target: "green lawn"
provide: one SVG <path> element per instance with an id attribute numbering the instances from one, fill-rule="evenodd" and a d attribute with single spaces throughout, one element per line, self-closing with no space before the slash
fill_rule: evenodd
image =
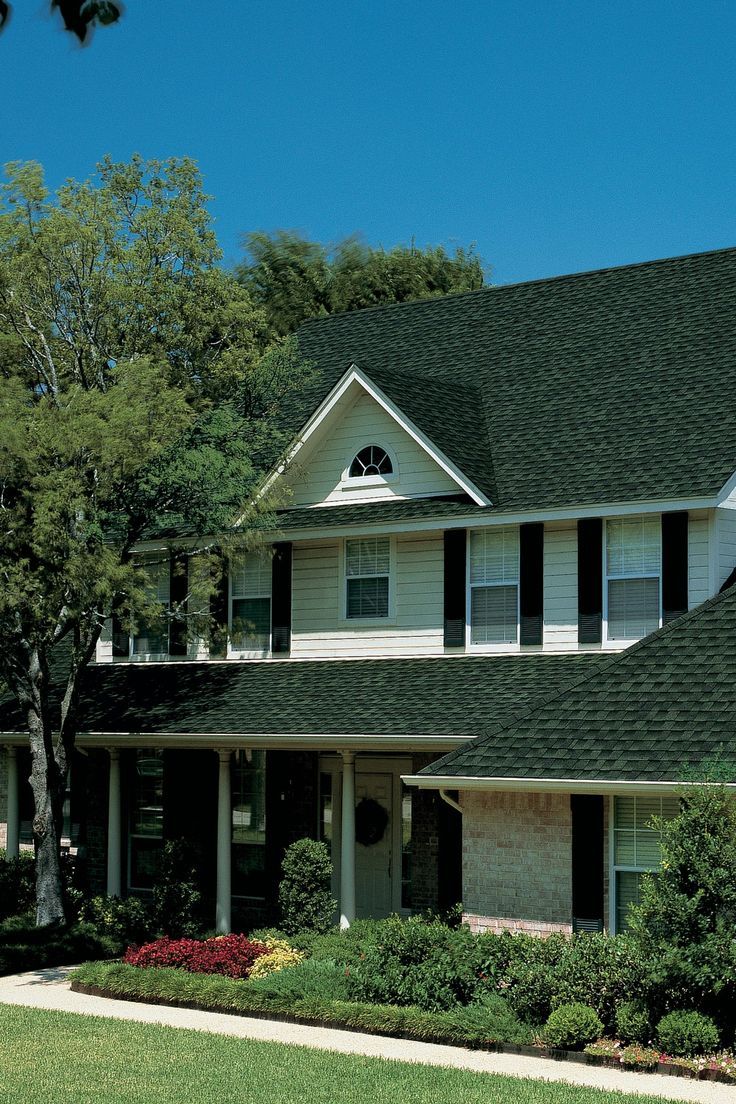
<path id="1" fill-rule="evenodd" d="M 414 1104 L 445 1104 L 459 1099 L 468 1104 L 640 1104 L 643 1097 L 599 1092 L 591 1089 L 528 1081 L 330 1053 L 271 1043 L 261 1043 L 177 1029 L 61 1013 L 44 1012 L 0 1005 L 0 1101 L 4 1104 L 232 1104 Z M 649 1098 L 650 1104 L 664 1104 L 661 1098 Z"/>

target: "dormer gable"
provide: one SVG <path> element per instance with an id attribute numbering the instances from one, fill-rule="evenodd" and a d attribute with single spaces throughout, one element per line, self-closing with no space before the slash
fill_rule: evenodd
<path id="1" fill-rule="evenodd" d="M 283 476 L 291 492 L 291 504 L 295 506 L 324 506 L 385 499 L 467 494 L 479 505 L 490 505 L 490 501 L 457 464 L 377 382 L 352 364 L 349 369 L 315 412 L 296 441 L 288 457 Z"/>

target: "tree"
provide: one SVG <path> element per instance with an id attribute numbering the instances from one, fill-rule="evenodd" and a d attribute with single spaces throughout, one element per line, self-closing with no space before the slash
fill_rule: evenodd
<path id="1" fill-rule="evenodd" d="M 281 401 L 305 374 L 290 343 L 284 343 L 259 356 L 265 324 L 242 287 L 218 267 L 219 251 L 210 225 L 197 169 L 189 160 L 143 163 L 138 157 L 129 164 L 102 163 L 91 181 L 66 183 L 53 198 L 47 193 L 39 165 L 11 165 L 0 200 L 0 673 L 18 701 L 27 724 L 31 748 L 37 878 L 37 922 L 42 925 L 64 920 L 59 850 L 63 794 L 76 732 L 83 677 L 104 625 L 113 613 L 125 623 L 167 615 L 148 590 L 146 574 L 132 552 L 143 535 L 164 526 L 189 533 L 188 554 L 202 564 L 197 603 L 182 603 L 171 615 L 180 618 L 188 611 L 196 627 L 209 623 L 207 596 L 220 562 L 205 535 L 230 534 L 220 541 L 240 548 L 256 540 L 260 517 L 248 505 L 261 474 L 283 443 L 275 425 Z M 64 647 L 64 680 L 58 706 L 50 692 L 50 667 Z"/>
<path id="2" fill-rule="evenodd" d="M 736 853 L 736 801 L 723 783 L 714 781 L 682 787 L 680 812 L 672 821 L 654 817 L 653 825 L 661 834 L 661 866 L 657 872 L 643 878 L 640 903 L 630 911 L 630 928 L 651 974 L 653 1011 L 655 1016 L 674 1009 L 696 1009 L 709 1014 L 731 1031 L 736 1025 Z"/>
<path id="3" fill-rule="evenodd" d="M 425 248 L 398 246 L 390 250 L 374 249 L 355 237 L 345 239 L 332 248 L 309 241 L 293 231 L 279 230 L 271 234 L 256 231 L 245 236 L 246 260 L 237 270 L 238 278 L 266 313 L 271 331 L 276 337 L 291 334 L 305 320 L 312 317 L 387 303 L 397 303 L 480 289 L 484 281 L 484 267 L 473 248 L 459 248 L 451 255 L 441 246 Z"/>
<path id="4" fill-rule="evenodd" d="M 118 21 L 122 15 L 123 5 L 115 0 L 50 0 L 50 11 L 58 10 L 62 18 L 65 30 L 74 34 L 81 43 L 86 42 L 97 25 L 110 25 Z M 7 24 L 12 11 L 12 5 L 6 0 L 0 0 L 0 31 Z"/>

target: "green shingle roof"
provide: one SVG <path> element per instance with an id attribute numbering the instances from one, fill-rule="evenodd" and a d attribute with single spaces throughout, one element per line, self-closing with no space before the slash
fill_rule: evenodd
<path id="1" fill-rule="evenodd" d="M 295 434 L 352 362 L 365 371 L 501 510 L 538 509 L 615 501 L 631 501 L 716 495 L 736 466 L 736 248 L 336 315 L 306 323 L 299 331 L 300 350 L 320 369 L 319 385 L 301 394 L 290 409 L 290 424 Z"/>
<path id="2" fill-rule="evenodd" d="M 402 522 L 437 518 L 440 522 L 457 517 L 474 517 L 486 512 L 484 507 L 479 506 L 466 495 L 448 495 L 429 498 L 403 499 L 398 498 L 326 507 L 289 508 L 278 512 L 276 522 L 279 529 L 285 532 L 307 528 L 338 527 L 376 523 Z"/>
<path id="3" fill-rule="evenodd" d="M 518 716 L 490 724 L 486 734 L 430 765 L 422 774 L 459 777 L 644 781 L 680 781 L 718 755 L 736 765 L 736 585 L 597 667 L 588 669 L 581 680 Z"/>
<path id="4" fill-rule="evenodd" d="M 158 664 L 100 664 L 88 668 L 80 717 L 80 731 L 94 733 L 300 734 L 431 735 L 472 737 L 496 718 L 524 707 L 533 697 L 548 694 L 564 679 L 575 679 L 601 661 L 595 655 L 534 655 L 350 660 L 343 661 L 193 662 Z M 24 726 L 12 703 L 0 707 L 0 731 L 19 731 Z"/>

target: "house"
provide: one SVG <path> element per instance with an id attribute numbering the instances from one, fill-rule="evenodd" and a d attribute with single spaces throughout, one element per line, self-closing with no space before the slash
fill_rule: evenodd
<path id="1" fill-rule="evenodd" d="M 143 625 L 130 638 L 111 626 L 87 678 L 65 827 L 70 843 L 85 855 L 91 886 L 113 893 L 147 893 L 156 874 L 164 839 L 184 837 L 196 848 L 198 873 L 220 929 L 266 920 L 273 908 L 283 847 L 303 834 L 323 838 L 332 849 L 340 919 L 444 907 L 461 899 L 474 926 L 544 931 L 622 925 L 641 870 L 656 861 L 658 842 L 647 827 L 652 809 L 671 813 L 678 776 L 706 745 L 697 742 L 712 695 L 729 700 L 734 679 L 711 679 L 709 633 L 733 602 L 731 593 L 711 603 L 736 565 L 736 250 L 724 250 L 338 315 L 304 324 L 298 342 L 320 373 L 288 411 L 294 441 L 287 465 L 270 477 L 289 492 L 269 549 L 235 562 L 213 609 L 224 630 L 212 646 L 183 639 L 174 621 Z M 11 854 L 29 833 L 28 765 L 21 720 L 7 703 L 0 714 L 0 815 Z M 161 603 L 177 601 L 187 583 L 161 539 L 139 548 Z M 684 685 L 689 691 L 675 727 L 666 727 Z M 714 743 L 733 745 L 725 718 Z M 642 719 L 657 707 L 657 739 Z M 662 694 L 648 697 L 645 680 L 654 679 Z M 637 692 L 635 716 L 623 706 Z"/>

